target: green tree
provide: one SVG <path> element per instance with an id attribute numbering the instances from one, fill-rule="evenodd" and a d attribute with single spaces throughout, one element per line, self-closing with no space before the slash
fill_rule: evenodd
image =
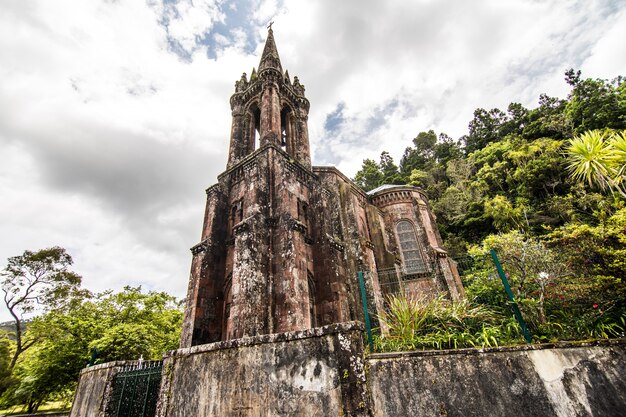
<path id="1" fill-rule="evenodd" d="M 536 318 L 535 326 L 545 325 L 547 321 L 545 302 L 549 284 L 564 276 L 568 275 L 569 271 L 560 260 L 558 254 L 553 251 L 540 241 L 517 231 L 513 231 L 505 234 L 491 235 L 484 239 L 480 247 L 473 247 L 470 251 L 474 256 L 485 258 L 489 253 L 491 249 L 495 249 L 507 275 L 509 281 L 517 299 L 525 307 L 525 312 L 532 322 Z M 477 295 L 480 299 L 481 288 L 485 288 L 485 278 L 495 284 L 496 290 L 503 294 L 503 290 L 498 280 L 493 280 L 493 270 L 490 265 L 482 279 L 474 281 L 472 287 L 468 289 L 470 294 Z M 488 286 L 490 292 L 494 290 L 492 286 Z M 505 300 L 501 295 L 500 300 Z"/>
<path id="2" fill-rule="evenodd" d="M 179 342 L 182 325 L 182 312 L 181 305 L 171 296 L 162 292 L 151 292 L 143 294 L 140 287 L 126 287 L 122 292 L 105 296 L 97 304 L 100 316 L 106 317 L 106 326 L 90 344 L 90 348 L 95 349 L 99 352 L 99 361 L 108 361 L 133 358 L 137 359 L 142 356 L 146 359 L 158 359 L 165 351 L 177 348 Z"/>
<path id="3" fill-rule="evenodd" d="M 26 250 L 22 255 L 9 258 L 7 266 L 1 273 L 2 279 L 1 287 L 4 294 L 4 302 L 15 323 L 15 333 L 16 345 L 14 354 L 10 364 L 10 369 L 14 368 L 20 355 L 36 343 L 36 338 L 25 338 L 23 322 L 23 315 L 35 312 L 38 308 L 44 311 L 61 310 L 68 307 L 72 301 L 86 294 L 80 288 L 81 276 L 69 270 L 73 262 L 71 256 L 63 248 L 53 247 L 34 252 Z"/>
<path id="4" fill-rule="evenodd" d="M 379 168 L 382 175 L 382 184 L 404 184 L 405 182 L 401 176 L 398 167 L 394 162 L 393 159 L 387 151 L 383 151 L 380 156 Z"/>
<path id="5" fill-rule="evenodd" d="M 569 96 L 569 100 L 566 107 L 566 113 L 574 129 L 574 134 L 580 134 L 589 130 L 609 128 L 614 129 L 626 129 L 626 87 L 623 77 L 619 76 L 611 81 L 599 79 L 581 79 L 580 73 L 571 69 L 566 72 L 566 80 L 573 88 Z"/>
<path id="6" fill-rule="evenodd" d="M 553 298 L 554 309 L 564 315 L 563 324 L 580 338 L 619 336 L 623 336 L 626 329 L 626 208 L 620 208 L 605 220 L 596 225 L 581 223 L 570 223 L 556 229 L 543 238 L 546 245 L 560 254 L 561 262 L 573 273 L 559 282 L 559 290 Z"/>
<path id="7" fill-rule="evenodd" d="M 356 174 L 353 180 L 358 185 L 365 191 L 369 191 L 383 184 L 405 184 L 406 182 L 402 177 L 396 164 L 394 163 L 393 159 L 387 151 L 383 151 L 380 156 L 380 162 L 378 163 L 371 159 L 366 159 L 363 161 L 362 168 Z"/>
<path id="8" fill-rule="evenodd" d="M 413 147 L 407 147 L 400 162 L 400 167 L 402 174 L 406 177 L 410 176 L 413 170 L 420 170 L 425 171 L 429 168 L 429 164 L 434 160 L 435 154 L 435 147 L 437 143 L 437 137 L 434 131 L 431 130 L 427 132 L 420 132 L 413 140 Z"/>
<path id="9" fill-rule="evenodd" d="M 563 100 L 555 97 L 551 97 L 545 94 L 541 94 L 539 100 L 539 105 L 536 109 L 529 110 L 524 119 L 521 131 L 521 135 L 528 140 L 532 140 L 542 138 L 549 138 L 559 140 L 571 136 L 572 128 L 571 122 L 567 116 L 566 111 L 567 100 Z"/>
<path id="10" fill-rule="evenodd" d="M 469 124 L 469 132 L 468 136 L 464 138 L 465 144 L 465 150 L 466 154 L 470 153 L 483 148 L 490 143 L 495 142 L 501 139 L 503 135 L 501 129 L 507 120 L 506 114 L 499 109 L 495 108 L 488 111 L 484 109 L 480 108 L 475 110 L 473 119 Z"/>
<path id="11" fill-rule="evenodd" d="M 0 397 L 6 389 L 11 385 L 11 370 L 10 366 L 13 355 L 12 351 L 14 347 L 12 342 L 9 338 L 8 334 L 4 332 L 0 332 Z"/>
<path id="12" fill-rule="evenodd" d="M 164 352 L 178 347 L 182 322 L 182 311 L 180 303 L 173 297 L 163 292 L 153 292 L 143 293 L 140 288 L 127 287 L 119 293 L 105 292 L 75 304 L 65 311 L 56 310 L 34 319 L 28 331 L 45 330 L 46 337 L 41 339 L 24 357 L 17 365 L 14 372 L 15 378 L 14 384 L 3 397 L 5 404 L 26 404 L 29 412 L 35 411 L 43 402 L 53 399 L 68 399 L 72 396 L 81 369 L 89 363 L 95 353 L 97 363 L 119 360 L 138 359 L 142 356 L 147 360 L 159 359 Z"/>
<path id="13" fill-rule="evenodd" d="M 362 167 L 356 174 L 354 178 L 355 183 L 360 186 L 363 190 L 368 191 L 372 190 L 382 184 L 383 179 L 383 175 L 378 165 L 375 160 L 369 159 L 365 159 L 363 162 Z"/>
<path id="14" fill-rule="evenodd" d="M 438 138 L 437 142 L 434 146 L 434 158 L 437 163 L 444 169 L 449 161 L 461 158 L 462 156 L 462 152 L 461 147 L 458 141 L 453 140 L 451 137 L 444 133 L 441 133 Z"/>
<path id="15" fill-rule="evenodd" d="M 592 130 L 581 134 L 569 141 L 567 152 L 568 169 L 574 179 L 585 182 L 591 186 L 598 186 L 601 190 L 612 189 L 626 198 L 626 130 L 619 132 L 607 130 Z"/>

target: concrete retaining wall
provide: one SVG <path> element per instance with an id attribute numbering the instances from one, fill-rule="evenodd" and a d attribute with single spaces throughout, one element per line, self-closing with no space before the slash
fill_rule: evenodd
<path id="1" fill-rule="evenodd" d="M 592 416 L 626 416 L 626 341 L 530 346 L 507 348 L 373 354 L 363 359 L 363 329 L 360 323 L 344 323 L 304 331 L 267 335 L 197 346 L 170 352 L 165 356 L 156 417 L 201 417 L 348 416 L 397 417 L 546 416 L 551 417 Z M 104 417 L 113 378 L 125 366 L 136 361 L 107 363 L 83 370 L 70 417 Z"/>
<path id="2" fill-rule="evenodd" d="M 371 355 L 366 362 L 369 369 L 368 380 L 374 417 L 429 416 L 443 417 L 498 416 L 557 416 L 561 417 L 584 416 L 626 416 L 626 344 L 622 341 L 596 346 L 581 344 L 566 344 L 554 346 L 509 348 L 481 350 L 477 349 L 437 352 L 418 352 Z"/>
<path id="3" fill-rule="evenodd" d="M 127 365 L 136 364 L 138 361 L 115 361 L 86 368 L 81 371 L 79 383 L 77 389 L 69 416 L 72 417 L 106 417 L 106 408 L 111 395 L 112 384 L 114 376 L 119 372 Z"/>
<path id="4" fill-rule="evenodd" d="M 343 323 L 310 330 L 261 336 L 192 347 L 170 352 L 164 359 L 164 375 L 157 413 L 157 417 L 268 416 L 369 416 L 364 377 L 362 325 L 355 323 Z"/>

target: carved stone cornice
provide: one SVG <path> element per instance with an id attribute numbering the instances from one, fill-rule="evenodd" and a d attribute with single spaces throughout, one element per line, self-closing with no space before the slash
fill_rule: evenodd
<path id="1" fill-rule="evenodd" d="M 337 251 L 342 252 L 345 250 L 345 245 L 341 242 L 338 241 L 331 237 L 330 238 L 329 236 L 328 241 L 331 247 Z"/>
<path id="2" fill-rule="evenodd" d="M 236 235 L 246 232 L 250 230 L 250 225 L 245 221 L 243 221 L 233 226 L 233 234 Z"/>
<path id="3" fill-rule="evenodd" d="M 206 251 L 210 248 L 211 244 L 209 240 L 210 239 L 205 239 L 205 240 L 193 246 L 190 250 L 194 256 L 198 255 Z"/>
<path id="4" fill-rule="evenodd" d="M 291 219 L 289 222 L 290 229 L 294 230 L 306 235 L 308 229 L 306 225 L 302 223 L 295 219 Z"/>

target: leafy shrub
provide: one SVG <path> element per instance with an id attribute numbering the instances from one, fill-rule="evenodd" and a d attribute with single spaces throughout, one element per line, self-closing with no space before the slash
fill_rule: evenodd
<path id="1" fill-rule="evenodd" d="M 378 317 L 382 326 L 387 329 L 387 334 L 375 336 L 375 350 L 380 351 L 424 349 L 424 348 L 447 349 L 470 347 L 491 347 L 506 343 L 519 342 L 519 329 L 516 323 L 510 321 L 494 310 L 467 300 L 457 301 L 450 301 L 441 296 L 433 299 L 421 298 L 411 298 L 401 294 L 388 297 L 388 310 Z"/>

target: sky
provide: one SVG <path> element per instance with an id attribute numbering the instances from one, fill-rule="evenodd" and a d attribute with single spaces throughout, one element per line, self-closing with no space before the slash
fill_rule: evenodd
<path id="1" fill-rule="evenodd" d="M 235 81 L 258 64 L 270 20 L 283 67 L 304 84 L 310 104 L 309 131 L 314 165 L 333 165 L 352 178 L 365 158 L 376 159 L 386 149 L 398 161 L 417 133 L 431 129 L 458 138 L 465 134 L 475 108 L 505 108 L 513 101 L 535 108 L 541 93 L 565 98 L 569 90 L 563 75 L 568 68 L 581 69 L 583 77 L 610 79 L 626 73 L 626 1 L 620 0 L 301 0 L 0 0 L 0 261 L 4 267 L 8 257 L 51 246 L 63 246 L 75 260 L 72 269 L 83 276 L 83 286 L 93 291 L 118 290 L 129 285 L 185 297 L 191 258 L 190 249 L 200 238 L 206 188 L 225 170 L 231 122 L 229 100 Z M 5 309 L 0 308 L 0 321 L 10 318 Z"/>

